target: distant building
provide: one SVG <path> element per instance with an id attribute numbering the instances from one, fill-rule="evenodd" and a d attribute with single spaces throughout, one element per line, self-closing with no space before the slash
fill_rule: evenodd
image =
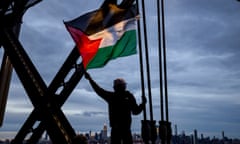
<path id="1" fill-rule="evenodd" d="M 198 139 L 197 130 L 195 128 L 193 138 L 193 144 L 198 144 Z"/>
<path id="2" fill-rule="evenodd" d="M 103 127 L 102 134 L 102 139 L 107 140 L 108 139 L 107 130 L 107 124 L 105 123 Z"/>
<path id="3" fill-rule="evenodd" d="M 178 134 L 177 125 L 173 126 L 175 127 L 175 136 L 179 135 Z"/>

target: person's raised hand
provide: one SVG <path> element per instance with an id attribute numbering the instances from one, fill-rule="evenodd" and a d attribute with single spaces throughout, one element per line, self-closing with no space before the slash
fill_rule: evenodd
<path id="1" fill-rule="evenodd" d="M 147 100 L 145 96 L 142 96 L 142 103 L 145 104 L 147 103 Z"/>

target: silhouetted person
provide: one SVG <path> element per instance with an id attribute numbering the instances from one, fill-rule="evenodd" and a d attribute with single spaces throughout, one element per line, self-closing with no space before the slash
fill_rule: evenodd
<path id="1" fill-rule="evenodd" d="M 145 104 L 146 104 L 146 99 L 144 96 L 142 104 L 138 105 L 134 97 L 130 92 L 126 90 L 126 83 L 123 79 L 119 78 L 114 80 L 113 84 L 114 92 L 109 91 L 105 90 L 97 85 L 97 84 L 90 76 L 86 71 L 85 76 L 85 78 L 88 79 L 92 87 L 96 93 L 108 103 L 109 116 L 111 131 L 111 143 L 114 144 L 131 144 L 133 143 L 132 139 L 131 128 L 131 120 L 132 122 L 131 114 L 135 115 L 140 114 L 143 109 Z"/>

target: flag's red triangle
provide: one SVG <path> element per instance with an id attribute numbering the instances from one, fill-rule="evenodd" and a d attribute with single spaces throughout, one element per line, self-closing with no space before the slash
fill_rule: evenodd
<path id="1" fill-rule="evenodd" d="M 77 45 L 79 51 L 82 58 L 83 64 L 86 70 L 88 64 L 93 58 L 96 54 L 98 50 L 100 43 L 102 39 L 91 40 L 81 31 L 72 27 L 68 26 L 67 27 L 67 28 Z"/>

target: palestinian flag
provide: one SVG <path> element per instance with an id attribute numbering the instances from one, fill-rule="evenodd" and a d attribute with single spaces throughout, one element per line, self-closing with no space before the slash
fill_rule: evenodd
<path id="1" fill-rule="evenodd" d="M 115 59 L 119 57 L 128 56 L 136 53 L 136 24 L 137 10 L 135 5 L 134 5 L 127 9 L 123 9 L 118 7 L 114 4 L 109 4 L 108 7 L 101 8 L 83 15 L 73 20 L 64 23 L 67 29 L 71 35 L 77 46 L 82 57 L 83 64 L 85 69 L 96 68 L 102 67 L 109 62 L 109 60 Z"/>

